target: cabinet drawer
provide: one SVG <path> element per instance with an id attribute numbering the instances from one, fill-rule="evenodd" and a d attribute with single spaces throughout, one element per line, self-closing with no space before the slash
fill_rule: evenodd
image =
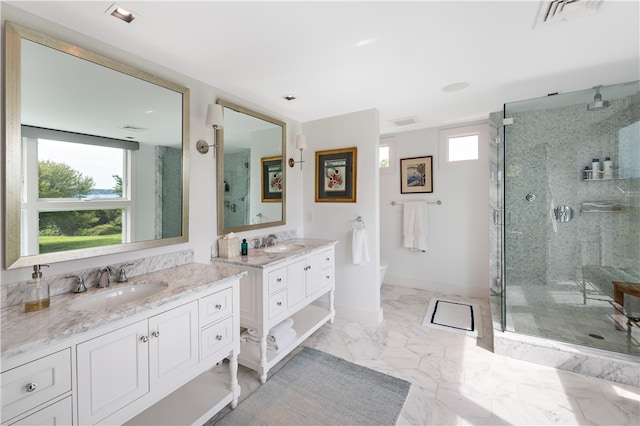
<path id="1" fill-rule="evenodd" d="M 328 250 L 330 251 L 327 251 L 317 255 L 319 269 L 323 269 L 327 267 L 333 268 L 334 266 L 334 254 L 333 250 Z"/>
<path id="2" fill-rule="evenodd" d="M 72 425 L 72 405 L 71 396 L 69 396 L 34 413 L 11 424 L 11 426 L 44 425 L 49 425 L 53 426 L 62 425 Z"/>
<path id="3" fill-rule="evenodd" d="M 269 314 L 269 318 L 273 318 L 283 312 L 287 309 L 287 292 L 283 291 L 273 295 L 269 297 L 269 305 L 268 310 Z"/>
<path id="4" fill-rule="evenodd" d="M 61 351 L 1 373 L 1 419 L 3 423 L 23 412 L 39 405 L 53 398 L 71 390 L 71 363 L 70 348 Z"/>
<path id="5" fill-rule="evenodd" d="M 323 268 L 319 273 L 319 275 L 314 282 L 315 286 L 313 287 L 310 286 L 307 290 L 309 295 L 316 291 L 326 289 L 331 286 L 334 282 L 334 268 Z"/>
<path id="6" fill-rule="evenodd" d="M 287 283 L 287 268 L 281 268 L 277 270 L 268 273 L 268 284 L 269 294 L 273 294 L 286 287 Z"/>
<path id="7" fill-rule="evenodd" d="M 202 327 L 215 322 L 231 314 L 233 306 L 233 294 L 232 287 L 205 297 L 201 298 L 199 302 L 200 319 L 200 326 Z"/>
<path id="8" fill-rule="evenodd" d="M 233 341 L 233 318 L 227 318 L 227 319 L 203 329 L 201 333 L 201 359 L 203 360 L 213 354 Z"/>

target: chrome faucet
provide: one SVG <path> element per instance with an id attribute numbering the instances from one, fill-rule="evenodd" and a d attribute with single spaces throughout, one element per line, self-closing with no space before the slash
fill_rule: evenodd
<path id="1" fill-rule="evenodd" d="M 99 270 L 99 274 L 100 273 L 98 282 L 96 286 L 98 288 L 105 288 L 110 286 L 111 278 L 115 272 L 113 268 L 111 266 L 107 266 L 107 267 L 102 268 Z"/>
<path id="2" fill-rule="evenodd" d="M 275 245 L 275 241 L 276 242 L 278 237 L 274 234 L 270 234 L 266 239 L 266 243 L 265 246 L 269 247 Z"/>
<path id="3" fill-rule="evenodd" d="M 85 285 L 83 277 L 76 275 L 67 275 L 69 276 L 65 276 L 65 278 L 75 278 L 76 280 L 76 286 L 73 290 L 74 293 L 82 293 L 87 291 L 87 287 Z"/>
<path id="4" fill-rule="evenodd" d="M 118 282 L 127 282 L 128 280 L 126 273 L 125 267 L 135 265 L 132 263 L 128 263 L 121 266 L 120 266 L 119 270 L 119 274 L 116 280 Z"/>

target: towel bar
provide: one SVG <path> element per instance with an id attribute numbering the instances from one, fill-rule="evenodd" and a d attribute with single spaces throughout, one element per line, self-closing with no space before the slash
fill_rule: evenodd
<path id="1" fill-rule="evenodd" d="M 434 204 L 441 205 L 442 203 L 441 199 L 436 201 L 426 201 L 427 204 Z M 391 204 L 392 206 L 404 204 L 404 202 L 391 201 Z"/>

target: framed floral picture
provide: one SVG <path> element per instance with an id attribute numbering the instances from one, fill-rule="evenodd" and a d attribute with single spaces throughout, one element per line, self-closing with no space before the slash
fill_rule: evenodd
<path id="1" fill-rule="evenodd" d="M 357 147 L 323 151 L 316 151 L 316 187 L 315 202 L 356 202 L 357 151 Z"/>
<path id="2" fill-rule="evenodd" d="M 261 158 L 262 196 L 262 202 L 281 202 L 282 198 L 283 178 L 283 173 L 282 156 L 277 156 L 275 157 L 269 157 Z"/>
<path id="3" fill-rule="evenodd" d="M 400 160 L 401 180 L 401 193 L 433 193 L 433 156 L 424 156 L 422 157 L 405 158 Z"/>

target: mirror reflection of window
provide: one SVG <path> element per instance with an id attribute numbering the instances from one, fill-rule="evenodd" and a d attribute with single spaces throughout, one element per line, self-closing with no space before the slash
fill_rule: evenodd
<path id="1" fill-rule="evenodd" d="M 26 137 L 24 166 L 22 215 L 26 224 L 22 232 L 24 254 L 46 253 L 118 244 L 130 241 L 132 209 L 128 190 L 130 183 L 127 171 L 131 156 L 127 148 Z"/>
<path id="2" fill-rule="evenodd" d="M 117 148 L 79 144 L 59 141 L 39 139 L 37 149 L 39 172 L 39 198 L 74 198 L 89 199 L 122 198 L 123 173 L 125 157 L 125 149 Z"/>

